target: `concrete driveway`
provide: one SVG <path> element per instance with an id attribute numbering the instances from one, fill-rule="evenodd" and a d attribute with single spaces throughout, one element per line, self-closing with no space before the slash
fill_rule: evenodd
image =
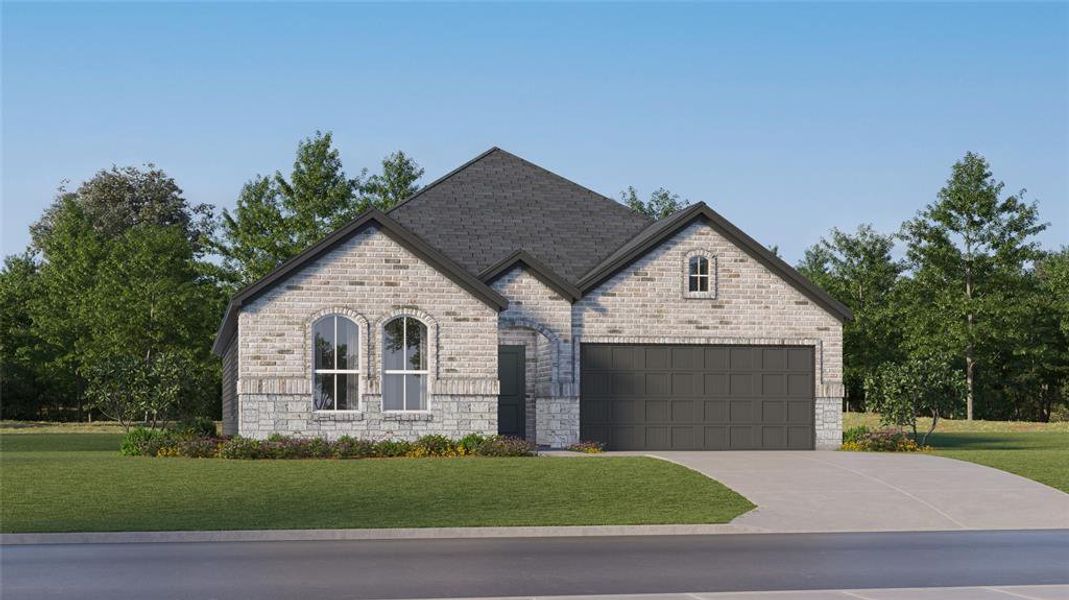
<path id="1" fill-rule="evenodd" d="M 731 524 L 756 531 L 801 532 L 1069 528 L 1069 494 L 1006 472 L 966 462 L 922 454 L 831 452 L 652 452 L 647 454 L 686 466 L 718 480 L 756 503 L 759 508 L 734 520 Z"/>

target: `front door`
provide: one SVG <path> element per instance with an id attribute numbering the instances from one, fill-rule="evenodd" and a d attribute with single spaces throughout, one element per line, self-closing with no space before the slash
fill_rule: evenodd
<path id="1" fill-rule="evenodd" d="M 499 350 L 499 369 L 500 391 L 498 411 L 498 428 L 499 434 L 519 437 L 525 437 L 525 347 L 521 345 L 500 345 Z"/>

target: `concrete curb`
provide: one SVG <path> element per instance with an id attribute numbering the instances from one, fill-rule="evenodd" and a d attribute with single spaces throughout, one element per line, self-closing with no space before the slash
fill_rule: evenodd
<path id="1" fill-rule="evenodd" d="M 694 524 L 690 525 L 646 525 L 481 527 L 365 529 L 236 530 L 202 531 L 32 533 L 14 533 L 0 534 L 0 545 L 63 544 L 132 543 L 231 542 L 288 541 L 453 539 L 567 537 L 696 535 L 765 533 L 754 528 L 727 524 Z"/>

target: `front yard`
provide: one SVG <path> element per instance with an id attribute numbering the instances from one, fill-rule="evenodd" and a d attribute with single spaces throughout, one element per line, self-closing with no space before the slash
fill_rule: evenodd
<path id="1" fill-rule="evenodd" d="M 1042 423 L 983 421 L 941 420 L 935 432 L 929 440 L 937 455 L 963 460 L 996 468 L 1028 478 L 1069 493 L 1069 422 Z M 878 416 L 866 413 L 847 413 L 844 417 L 844 428 L 861 425 L 878 428 Z M 928 427 L 926 419 L 921 425 Z"/>
<path id="2" fill-rule="evenodd" d="M 121 436 L 114 433 L 19 433 L 0 433 L 0 532 L 108 531 L 558 525 L 704 523 L 724 523 L 754 508 L 750 502 L 722 485 L 684 467 L 647 457 L 617 457 L 592 460 L 561 458 L 491 458 L 249 461 L 206 459 L 122 457 L 117 451 Z"/>

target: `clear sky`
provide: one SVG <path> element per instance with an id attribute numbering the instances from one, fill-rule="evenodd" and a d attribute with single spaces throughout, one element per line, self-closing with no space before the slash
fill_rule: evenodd
<path id="1" fill-rule="evenodd" d="M 333 131 L 348 171 L 375 165 L 388 152 L 402 148 L 426 167 L 426 183 L 495 144 L 613 198 L 629 184 L 646 194 L 659 185 L 708 204 L 760 241 L 777 245 L 790 263 L 831 227 L 852 228 L 865 221 L 889 232 L 935 196 L 953 162 L 969 150 L 983 153 L 1010 190 L 1026 187 L 1052 225 L 1041 239 L 1047 247 L 1069 243 L 1069 4 L 872 4 L 409 4 L 70 4 L 2 4 L 2 253 L 18 252 L 28 243 L 27 226 L 38 217 L 64 179 L 75 185 L 103 167 L 154 162 L 176 179 L 190 201 L 231 207 L 244 180 L 290 166 L 297 141 L 318 129 Z"/>

